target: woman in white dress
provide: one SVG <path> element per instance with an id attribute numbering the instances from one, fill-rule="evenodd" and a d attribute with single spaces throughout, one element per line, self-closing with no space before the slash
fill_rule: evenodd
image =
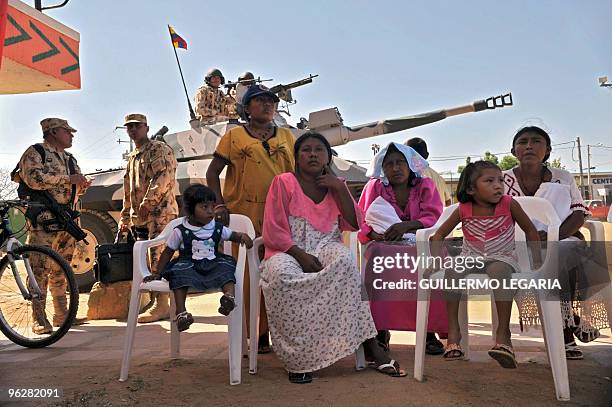
<path id="1" fill-rule="evenodd" d="M 513 196 L 538 196 L 550 201 L 562 221 L 559 232 L 560 248 L 560 275 L 568 279 L 570 288 L 562 298 L 562 312 L 567 359 L 583 359 L 582 351 L 575 345 L 574 336 L 582 342 L 589 342 L 599 337 L 599 329 L 608 327 L 608 318 L 604 305 L 593 296 L 596 287 L 602 287 L 610 283 L 606 267 L 584 267 L 585 252 L 584 237 L 580 230 L 590 213 L 584 203 L 573 176 L 566 170 L 550 167 L 546 165 L 552 149 L 550 136 L 541 127 L 529 126 L 520 129 L 514 137 L 511 152 L 519 161 L 519 165 L 503 172 L 506 194 Z M 537 321 L 538 316 L 537 307 L 533 301 L 526 301 L 518 305 L 521 316 L 521 324 Z M 539 231 L 540 238 L 544 241 L 547 237 L 545 226 L 538 222 L 534 222 Z"/>

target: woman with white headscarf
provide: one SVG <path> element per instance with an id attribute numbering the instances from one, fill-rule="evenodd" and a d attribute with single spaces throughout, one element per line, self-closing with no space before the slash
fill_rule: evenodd
<path id="1" fill-rule="evenodd" d="M 366 216 L 357 237 L 362 244 L 372 241 L 376 242 L 369 246 L 366 255 L 367 260 L 377 257 L 393 257 L 401 251 L 416 258 L 415 235 L 416 230 L 433 226 L 441 215 L 443 206 L 433 180 L 421 177 L 421 173 L 429 164 L 413 148 L 392 141 L 375 156 L 366 175 L 372 177 L 365 186 L 358 204 Z M 379 332 L 379 341 L 388 348 L 389 337 L 388 329 L 403 330 L 416 330 L 416 298 L 410 298 L 406 295 L 417 290 L 408 290 L 411 292 L 392 293 L 378 292 L 370 297 L 372 314 Z M 447 333 L 446 309 L 442 301 L 432 301 L 431 315 L 429 319 L 426 352 L 430 354 L 442 354 L 443 346 L 433 332 Z M 414 279 L 416 275 L 415 270 L 403 270 L 407 279 Z M 400 270 L 388 275 L 395 280 L 400 276 Z M 366 275 L 366 284 L 368 289 L 372 287 Z M 396 242 L 400 242 L 401 246 L 392 245 Z"/>

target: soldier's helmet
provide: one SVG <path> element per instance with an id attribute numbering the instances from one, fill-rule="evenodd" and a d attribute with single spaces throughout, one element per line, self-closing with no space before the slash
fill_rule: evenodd
<path id="1" fill-rule="evenodd" d="M 248 71 L 244 71 L 238 78 L 238 81 L 248 86 L 249 85 L 253 84 L 255 79 L 253 73 Z"/>
<path id="2" fill-rule="evenodd" d="M 221 79 L 221 84 L 225 84 L 225 79 L 223 75 L 219 69 L 217 68 L 211 68 L 207 73 L 205 77 L 205 83 L 210 86 L 211 84 L 210 79 L 214 76 L 219 76 Z"/>

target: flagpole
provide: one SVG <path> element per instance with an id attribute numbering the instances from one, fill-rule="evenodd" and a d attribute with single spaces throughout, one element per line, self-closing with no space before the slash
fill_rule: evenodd
<path id="1" fill-rule="evenodd" d="M 185 83 L 184 78 L 176 49 L 172 37 L 171 28 L 168 24 L 169 35 L 170 35 L 172 47 L 174 51 L 178 67 L 183 85 L 189 108 L 191 120 L 197 119 L 196 118 L 196 117 L 189 98 Z"/>

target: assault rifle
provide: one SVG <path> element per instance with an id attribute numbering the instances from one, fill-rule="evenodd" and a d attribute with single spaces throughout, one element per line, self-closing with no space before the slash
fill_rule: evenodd
<path id="1" fill-rule="evenodd" d="M 229 95 L 230 90 L 236 88 L 238 84 L 243 84 L 247 87 L 257 83 L 260 84 L 260 83 L 272 81 L 274 79 L 261 79 L 259 76 L 258 78 L 242 80 L 234 82 L 230 81 L 222 86 L 226 88 L 227 95 L 228 93 Z"/>
<path id="2" fill-rule="evenodd" d="M 87 244 L 89 244 L 86 239 L 87 234 L 83 231 L 75 221 L 80 216 L 80 212 L 74 210 L 67 205 L 60 205 L 51 195 L 48 191 L 36 190 L 26 187 L 28 191 L 23 191 L 29 200 L 42 205 L 28 206 L 25 214 L 35 228 L 39 223 L 37 218 L 40 213 L 47 210 L 54 215 L 53 219 L 44 220 L 40 222 L 41 225 L 46 232 L 67 231 L 77 242 L 82 240 Z"/>

